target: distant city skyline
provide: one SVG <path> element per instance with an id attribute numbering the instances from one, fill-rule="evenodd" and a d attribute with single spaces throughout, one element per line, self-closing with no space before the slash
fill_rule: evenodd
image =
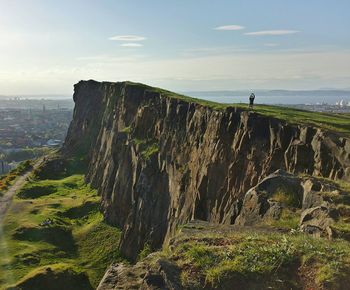
<path id="1" fill-rule="evenodd" d="M 348 16 L 350 1 L 312 0 L 307 1 L 251 0 L 242 1 L 222 0 L 182 0 L 176 1 L 152 0 L 148 1 L 116 0 L 88 1 L 0 0 L 0 95 L 49 94 L 72 95 L 73 85 L 82 79 L 117 81 L 131 80 L 176 91 L 241 90 L 270 89 L 305 90 L 326 88 L 349 89 L 350 69 L 350 20 Z"/>

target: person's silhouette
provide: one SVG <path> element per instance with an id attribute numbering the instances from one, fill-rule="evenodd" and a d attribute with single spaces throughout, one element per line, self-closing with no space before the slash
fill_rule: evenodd
<path id="1" fill-rule="evenodd" d="M 249 108 L 252 109 L 253 109 L 254 102 L 255 98 L 255 94 L 253 93 L 252 92 L 249 98 Z"/>

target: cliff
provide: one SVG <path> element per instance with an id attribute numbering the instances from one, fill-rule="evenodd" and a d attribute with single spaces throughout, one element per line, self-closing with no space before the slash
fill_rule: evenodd
<path id="1" fill-rule="evenodd" d="M 239 214 L 244 194 L 269 174 L 279 169 L 298 174 L 303 173 L 310 175 L 350 181 L 350 140 L 339 135 L 304 123 L 297 124 L 237 107 L 219 105 L 196 100 L 144 85 L 127 82 L 113 83 L 89 81 L 82 81 L 75 85 L 74 99 L 75 103 L 74 114 L 62 152 L 67 156 L 74 155 L 86 156 L 89 162 L 85 180 L 97 189 L 102 199 L 101 208 L 107 221 L 124 229 L 119 248 L 123 254 L 132 260 L 136 259 L 138 253 L 146 245 L 153 249 L 159 248 L 173 236 L 178 226 L 194 219 L 204 220 L 213 223 L 233 224 Z"/>

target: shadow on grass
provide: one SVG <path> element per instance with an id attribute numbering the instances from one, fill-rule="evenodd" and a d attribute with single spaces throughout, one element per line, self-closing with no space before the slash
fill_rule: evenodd
<path id="1" fill-rule="evenodd" d="M 33 175 L 34 179 L 45 180 L 45 179 L 58 180 L 72 175 L 79 174 L 85 174 L 87 170 L 88 166 L 88 162 L 85 157 L 78 157 L 78 156 L 66 159 L 59 156 L 55 156 L 45 161 L 40 167 L 39 167 L 34 170 Z M 65 185 L 68 187 L 70 185 Z"/>
<path id="2" fill-rule="evenodd" d="M 42 227 L 21 227 L 16 229 L 12 237 L 18 240 L 25 240 L 33 242 L 38 242 L 40 241 L 49 243 L 55 246 L 59 249 L 64 251 L 70 254 L 74 254 L 76 251 L 76 246 L 70 229 L 66 227 L 53 225 L 54 226 Z"/>
<path id="3" fill-rule="evenodd" d="M 56 192 L 57 191 L 56 187 L 52 185 L 38 186 L 34 185 L 36 186 L 32 186 L 24 187 L 19 191 L 18 196 L 19 198 L 24 199 L 33 199 L 48 195 L 49 195 Z"/>
<path id="4" fill-rule="evenodd" d="M 39 290 L 45 290 L 49 289 L 54 290 L 74 290 L 81 289 L 92 290 L 93 288 L 86 274 L 73 267 L 57 264 L 59 265 L 51 265 L 42 267 L 34 270 L 26 276 L 13 287 L 7 289 L 16 289 Z"/>
<path id="5" fill-rule="evenodd" d="M 79 206 L 71 208 L 65 211 L 60 213 L 60 216 L 66 217 L 72 219 L 77 219 L 82 218 L 89 215 L 89 214 L 97 212 L 99 207 L 99 202 L 95 201 L 86 201 L 86 202 Z"/>

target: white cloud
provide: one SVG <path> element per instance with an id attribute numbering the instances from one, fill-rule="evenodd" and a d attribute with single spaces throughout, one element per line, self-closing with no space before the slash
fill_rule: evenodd
<path id="1" fill-rule="evenodd" d="M 121 63 L 130 62 L 135 62 L 145 57 L 142 55 L 137 55 L 123 56 L 103 55 L 96 55 L 94 56 L 85 56 L 76 58 L 77 61 L 84 61 L 92 63 L 99 63 L 110 62 L 108 63 L 115 62 Z"/>
<path id="2" fill-rule="evenodd" d="M 142 47 L 143 45 L 144 44 L 136 43 L 124 43 L 119 46 L 126 47 Z"/>
<path id="3" fill-rule="evenodd" d="M 141 41 L 146 40 L 146 37 L 142 36 L 134 35 L 119 35 L 115 36 L 109 37 L 109 40 L 118 41 Z"/>
<path id="4" fill-rule="evenodd" d="M 269 47 L 276 47 L 280 45 L 279 43 L 265 43 L 264 46 Z"/>
<path id="5" fill-rule="evenodd" d="M 293 30 L 263 30 L 265 31 L 261 31 L 249 32 L 245 33 L 245 35 L 258 36 L 275 35 L 286 35 L 298 33 L 301 31 Z"/>
<path id="6" fill-rule="evenodd" d="M 226 26 L 221 26 L 214 28 L 215 30 L 230 31 L 234 31 L 246 29 L 245 28 L 244 26 L 236 25 L 224 25 Z"/>

